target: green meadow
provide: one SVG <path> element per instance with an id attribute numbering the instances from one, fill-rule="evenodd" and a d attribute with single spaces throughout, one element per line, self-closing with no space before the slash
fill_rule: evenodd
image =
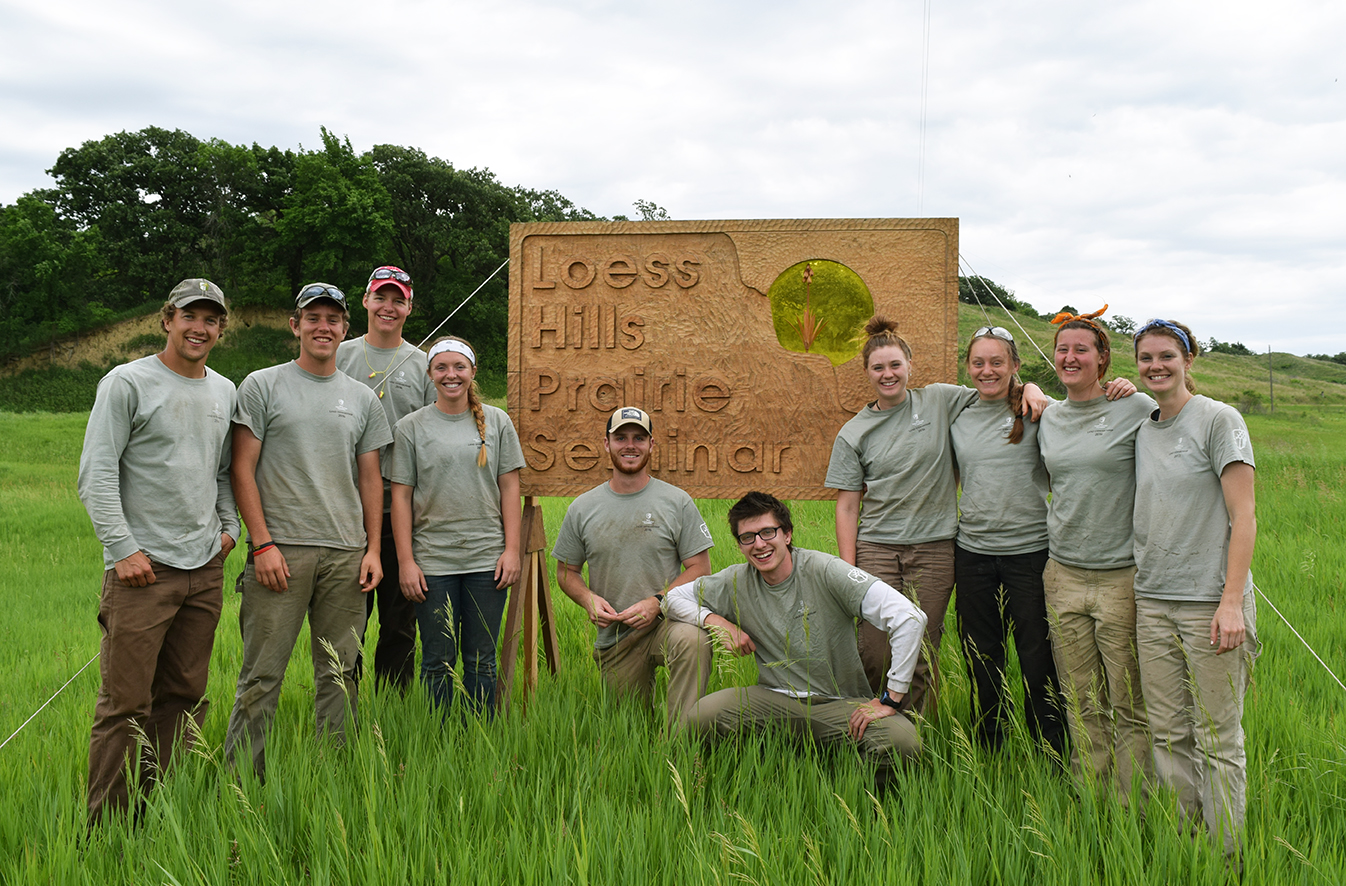
<path id="1" fill-rule="evenodd" d="M 871 773 L 848 750 L 824 751 L 770 733 L 710 748 L 664 729 L 659 715 L 607 699 L 589 653 L 593 630 L 578 608 L 556 592 L 561 662 L 525 704 L 517 684 L 511 714 L 491 722 L 455 718 L 442 725 L 417 687 L 408 697 L 363 689 L 358 722 L 344 747 L 314 740 L 307 637 L 298 642 L 269 746 L 267 783 L 228 770 L 220 751 L 241 658 L 236 596 L 229 590 L 215 648 L 205 732 L 152 797 L 139 825 L 116 821 L 90 833 L 83 822 L 87 745 L 98 678 L 96 661 L 0 750 L 0 883 L 456 883 L 1069 883 L 1226 883 L 1222 860 L 1203 837 L 1191 838 L 1176 823 L 1170 798 L 1158 790 L 1143 811 L 1054 772 L 1019 729 L 1001 752 L 988 755 L 969 741 L 968 680 L 956 641 L 943 644 L 944 689 L 939 719 L 924 727 L 925 757 L 903 770 L 895 788 L 876 798 Z M 0 742 L 96 654 L 100 549 L 73 488 L 86 413 L 0 416 Z M 1346 864 L 1346 695 L 1270 608 L 1259 600 L 1259 632 L 1264 645 L 1245 713 L 1250 773 L 1244 883 L 1343 883 Z M 1253 574 L 1262 590 L 1339 674 L 1346 670 L 1346 415 L 1301 406 L 1249 418 L 1258 457 L 1258 542 Z M 797 544 L 835 551 L 830 502 L 802 502 L 795 509 Z M 727 502 L 701 502 L 716 539 L 712 564 L 723 568 L 738 557 L 724 521 Z M 753 664 L 718 656 L 711 689 L 753 681 Z M 544 500 L 547 527 L 554 538 L 567 501 Z M 237 553 L 229 563 L 227 588 L 241 565 Z"/>

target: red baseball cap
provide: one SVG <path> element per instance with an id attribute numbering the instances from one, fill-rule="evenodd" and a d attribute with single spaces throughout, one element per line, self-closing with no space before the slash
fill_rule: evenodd
<path id="1" fill-rule="evenodd" d="M 409 274 L 396 266 L 379 266 L 372 272 L 367 285 L 367 292 L 372 292 L 382 287 L 391 285 L 399 289 L 408 300 L 412 300 L 414 295 Z"/>

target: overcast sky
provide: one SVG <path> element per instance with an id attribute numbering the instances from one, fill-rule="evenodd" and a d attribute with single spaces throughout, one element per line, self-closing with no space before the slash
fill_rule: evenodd
<path id="1" fill-rule="evenodd" d="M 556 189 L 599 215 L 634 214 L 634 199 L 654 200 L 677 218 L 959 217 L 963 261 L 1044 311 L 1069 303 L 1085 311 L 1103 305 L 1139 321 L 1158 314 L 1188 322 L 1200 336 L 1301 353 L 1346 351 L 1346 6 L 1340 2 L 954 2 L 931 0 L 924 125 L 922 107 L 926 4 L 921 0 L 824 4 L 783 0 L 527 2 L 215 0 L 206 4 L 133 0 L 0 0 L 0 202 L 51 183 L 45 173 L 62 149 L 118 131 L 154 125 L 237 143 L 313 148 L 324 125 L 362 151 L 379 142 L 415 146 L 461 167 L 488 166 L 504 183 Z"/>

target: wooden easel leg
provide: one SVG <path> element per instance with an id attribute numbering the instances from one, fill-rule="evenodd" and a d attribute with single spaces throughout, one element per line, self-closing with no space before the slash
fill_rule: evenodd
<path id="1" fill-rule="evenodd" d="M 532 496 L 527 496 L 522 515 L 523 561 L 520 579 L 511 590 L 504 630 L 504 642 L 497 682 L 496 707 L 503 712 L 509 709 L 515 669 L 522 640 L 524 663 L 524 703 L 537 687 L 539 674 L 538 661 L 538 633 L 541 626 L 544 652 L 550 673 L 557 674 L 559 659 L 546 558 L 546 536 L 542 512 Z"/>

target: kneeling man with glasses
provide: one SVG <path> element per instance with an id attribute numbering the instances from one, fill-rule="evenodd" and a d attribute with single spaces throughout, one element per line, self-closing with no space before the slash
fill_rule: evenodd
<path id="1" fill-rule="evenodd" d="M 751 492 L 729 509 L 728 520 L 747 562 L 671 589 L 663 604 L 669 618 L 706 627 L 731 654 L 757 656 L 758 685 L 723 689 L 702 698 L 690 714 L 688 725 L 708 738 L 775 724 L 824 744 L 854 742 L 862 754 L 877 765 L 880 788 L 891 778 L 893 754 L 914 758 L 921 750 L 916 725 L 897 707 L 909 687 L 925 629 L 926 617 L 905 595 L 884 582 L 832 555 L 792 546 L 792 521 L 788 507 L 768 493 Z M 873 699 L 857 650 L 855 619 L 868 621 L 887 634 L 893 656 L 882 697 Z"/>

